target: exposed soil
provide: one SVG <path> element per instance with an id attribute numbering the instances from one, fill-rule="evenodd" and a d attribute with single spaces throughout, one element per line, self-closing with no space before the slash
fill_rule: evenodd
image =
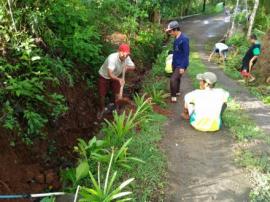
<path id="1" fill-rule="evenodd" d="M 32 146 L 27 146 L 17 138 L 15 147 L 10 146 L 10 141 L 14 139 L 15 135 L 7 132 L 2 129 L 0 137 L 0 146 L 1 150 L 0 161 L 0 193 L 5 194 L 36 193 L 47 190 L 57 190 L 62 186 L 59 182 L 59 170 L 68 166 L 71 166 L 75 161 L 75 155 L 73 152 L 73 147 L 76 143 L 77 138 L 90 138 L 99 127 L 95 125 L 96 117 L 96 109 L 93 94 L 86 86 L 87 86 L 85 82 L 81 82 L 72 87 L 64 85 L 58 90 L 65 95 L 68 103 L 69 111 L 61 118 L 56 122 L 50 123 L 50 127 L 48 130 L 48 138 L 44 140 L 36 140 Z M 19 200 L 18 199 L 9 201 L 31 201 L 29 200 Z"/>
<path id="2" fill-rule="evenodd" d="M 228 129 L 223 127 L 220 131 L 213 133 L 199 132 L 192 128 L 187 121 L 183 120 L 180 116 L 183 106 L 183 96 L 192 90 L 191 82 L 186 75 L 183 78 L 181 86 L 182 95 L 178 104 L 171 104 L 171 109 L 174 114 L 169 120 L 166 126 L 166 136 L 162 142 L 162 147 L 168 158 L 168 171 L 169 185 L 167 191 L 167 196 L 165 201 L 175 202 L 184 201 L 240 201 L 248 201 L 248 194 L 251 187 L 248 175 L 244 169 L 238 167 L 234 161 L 234 149 L 236 145 Z M 210 70 L 215 72 L 218 76 L 218 80 L 234 96 L 242 96 L 242 90 L 248 93 L 244 88 L 239 86 L 235 81 L 229 80 L 217 66 L 206 62 L 205 60 L 208 53 L 203 52 L 207 41 L 213 38 L 221 38 L 226 31 L 226 26 L 223 15 L 211 17 L 197 17 L 189 19 L 183 22 L 182 27 L 184 32 L 195 42 L 197 50 L 199 50 L 201 56 L 206 63 Z M 235 91 L 235 86 L 241 89 L 240 91 Z M 248 94 L 245 95 L 248 97 L 254 99 Z M 223 84 L 223 80 L 229 81 Z M 231 85 L 226 85 L 228 83 Z"/>

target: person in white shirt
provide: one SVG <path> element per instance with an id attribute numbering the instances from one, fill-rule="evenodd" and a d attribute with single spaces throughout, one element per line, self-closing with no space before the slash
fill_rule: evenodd
<path id="1" fill-rule="evenodd" d="M 118 99 L 120 91 L 120 87 L 124 85 L 125 81 L 120 77 L 124 70 L 127 71 L 136 69 L 135 68 L 135 66 L 129 55 L 130 53 L 130 48 L 128 44 L 121 44 L 118 49 L 118 52 L 113 53 L 109 55 L 99 70 L 98 91 L 99 89 L 99 106 L 98 119 L 102 118 L 104 112 L 105 106 L 105 98 L 107 94 L 110 89 L 114 92 L 115 100 Z"/>
<path id="2" fill-rule="evenodd" d="M 216 131 L 220 129 L 222 121 L 221 120 L 222 113 L 224 112 L 229 95 L 228 92 L 220 88 L 214 88 L 217 78 L 215 74 L 211 72 L 205 72 L 205 73 L 197 75 L 197 78 L 200 82 L 200 89 L 191 92 L 185 95 L 184 100 L 185 101 L 184 110 L 181 115 L 183 119 L 189 120 L 190 124 L 196 129 L 200 131 Z"/>
<path id="3" fill-rule="evenodd" d="M 226 62 L 227 55 L 229 48 L 225 43 L 219 42 L 215 44 L 214 48 L 209 57 L 208 60 L 210 62 L 212 57 L 215 53 L 219 54 L 219 55 L 224 63 L 225 60 Z"/>

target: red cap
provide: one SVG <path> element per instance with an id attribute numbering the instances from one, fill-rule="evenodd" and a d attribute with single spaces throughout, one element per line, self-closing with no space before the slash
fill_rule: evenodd
<path id="1" fill-rule="evenodd" d="M 118 49 L 118 51 L 123 52 L 130 54 L 130 48 L 128 44 L 121 44 Z"/>

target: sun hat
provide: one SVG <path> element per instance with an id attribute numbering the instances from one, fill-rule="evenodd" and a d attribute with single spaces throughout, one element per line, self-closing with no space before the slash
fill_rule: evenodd
<path id="1" fill-rule="evenodd" d="M 199 80 L 203 80 L 207 82 L 208 84 L 212 84 L 216 83 L 217 79 L 216 75 L 214 73 L 210 72 L 204 72 L 206 73 L 198 74 L 197 74 L 196 78 Z"/>
<path id="2" fill-rule="evenodd" d="M 130 48 L 128 44 L 121 44 L 118 49 L 118 51 L 123 52 L 130 54 Z"/>
<path id="3" fill-rule="evenodd" d="M 168 25 L 168 26 L 166 30 L 166 32 L 167 32 L 173 29 L 178 28 L 180 27 L 179 23 L 176 21 L 171 21 Z"/>

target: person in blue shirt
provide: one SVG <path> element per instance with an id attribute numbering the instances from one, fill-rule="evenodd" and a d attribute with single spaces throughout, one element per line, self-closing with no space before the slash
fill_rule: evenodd
<path id="1" fill-rule="evenodd" d="M 171 36 L 175 37 L 175 39 L 173 43 L 173 53 L 172 64 L 173 72 L 170 79 L 171 103 L 172 102 L 174 103 L 177 102 L 177 94 L 180 94 L 180 88 L 181 78 L 182 76 L 185 72 L 189 64 L 189 40 L 187 36 L 181 32 L 179 23 L 176 21 L 171 21 L 168 25 L 166 32 Z"/>

